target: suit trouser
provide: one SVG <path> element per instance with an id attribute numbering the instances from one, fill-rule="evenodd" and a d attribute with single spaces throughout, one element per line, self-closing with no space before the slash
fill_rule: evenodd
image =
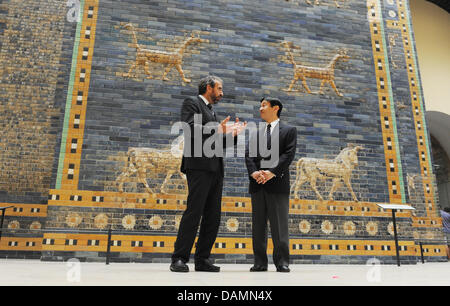
<path id="1" fill-rule="evenodd" d="M 276 266 L 289 265 L 289 238 L 288 227 L 289 205 L 289 193 L 269 193 L 262 188 L 255 193 L 251 194 L 252 206 L 252 232 L 254 259 L 254 265 L 268 266 L 267 251 L 267 245 L 268 235 L 267 222 L 269 219 L 274 248 L 273 251 L 273 261 Z"/>
<path id="2" fill-rule="evenodd" d="M 181 260 L 188 262 L 200 222 L 201 221 L 199 236 L 196 247 L 195 260 L 204 259 L 209 258 L 214 243 L 216 239 L 220 224 L 221 210 L 221 204 L 223 181 L 223 177 L 220 172 L 213 172 L 198 170 L 187 170 L 186 173 L 189 192 L 187 200 L 187 207 L 180 222 L 177 239 L 175 243 L 174 253 L 172 255 L 172 261 Z"/>

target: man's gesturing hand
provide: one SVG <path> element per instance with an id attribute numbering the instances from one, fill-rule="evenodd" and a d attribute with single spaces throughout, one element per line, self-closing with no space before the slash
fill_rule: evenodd
<path id="1" fill-rule="evenodd" d="M 246 128 L 247 124 L 246 120 L 244 123 L 240 123 L 239 120 L 239 118 L 236 118 L 236 120 L 234 124 L 232 126 L 232 136 L 234 137 L 238 135 L 244 131 Z"/>
<path id="2" fill-rule="evenodd" d="M 241 123 L 239 122 L 239 118 L 236 118 L 236 121 L 232 124 L 228 124 L 229 120 L 230 120 L 230 116 L 226 118 L 220 123 L 218 131 L 219 134 L 227 134 L 232 133 L 233 138 L 234 137 L 241 133 L 246 129 L 247 123 L 248 122 Z"/>
<path id="3" fill-rule="evenodd" d="M 229 116 L 225 118 L 219 125 L 218 133 L 221 134 L 226 134 L 232 132 L 229 128 L 228 130 L 227 124 L 231 117 Z"/>

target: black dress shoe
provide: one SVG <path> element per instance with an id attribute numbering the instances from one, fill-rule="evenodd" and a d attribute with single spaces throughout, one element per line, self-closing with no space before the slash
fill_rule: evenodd
<path id="1" fill-rule="evenodd" d="M 208 272 L 220 272 L 220 267 L 214 265 L 207 259 L 203 260 L 199 260 L 195 262 L 195 271 Z"/>
<path id="2" fill-rule="evenodd" d="M 254 265 L 254 266 L 250 268 L 250 272 L 264 272 L 268 270 L 267 267 L 267 266 L 258 265 Z"/>
<path id="3" fill-rule="evenodd" d="M 282 272 L 286 273 L 291 271 L 290 270 L 288 266 L 286 265 L 282 265 L 277 267 L 277 272 Z"/>
<path id="4" fill-rule="evenodd" d="M 181 259 L 174 262 L 170 265 L 170 271 L 175 272 L 189 272 L 189 268 Z"/>

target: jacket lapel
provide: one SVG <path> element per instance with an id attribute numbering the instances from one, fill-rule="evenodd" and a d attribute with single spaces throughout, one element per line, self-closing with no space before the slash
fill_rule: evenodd
<path id="1" fill-rule="evenodd" d="M 202 111 L 203 114 L 207 114 L 206 122 L 215 121 L 217 121 L 217 119 L 214 111 L 210 110 L 202 99 L 198 96 L 197 95 L 198 102 L 202 110 Z"/>
<path id="2" fill-rule="evenodd" d="M 275 136 L 280 135 L 282 130 L 286 127 L 284 125 L 280 120 L 277 125 L 276 125 L 274 129 L 271 133 L 271 137 L 273 138 Z M 266 129 L 266 124 L 263 124 L 261 128 L 260 128 L 258 132 L 261 135 L 258 135 L 258 139 L 263 139 L 259 137 L 266 137 L 266 133 L 265 135 Z"/>
<path id="3" fill-rule="evenodd" d="M 285 126 L 280 120 L 277 125 L 275 127 L 271 134 L 271 136 L 272 144 L 275 137 L 278 138 L 278 143 L 280 146 L 281 142 L 281 134 L 285 127 Z M 265 133 L 266 133 L 266 125 L 261 125 L 263 126 L 259 129 L 258 136 L 258 151 L 259 149 L 259 141 L 264 139 L 265 142 L 266 137 L 267 137 Z"/>

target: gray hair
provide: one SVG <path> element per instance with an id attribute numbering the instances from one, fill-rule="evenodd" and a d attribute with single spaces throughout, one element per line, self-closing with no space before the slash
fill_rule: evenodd
<path id="1" fill-rule="evenodd" d="M 216 83 L 219 82 L 222 84 L 224 84 L 223 83 L 222 79 L 216 76 L 212 75 L 211 75 L 201 79 L 198 86 L 199 94 L 200 95 L 204 94 L 205 93 L 207 89 L 207 85 L 209 85 L 214 88 Z"/>

